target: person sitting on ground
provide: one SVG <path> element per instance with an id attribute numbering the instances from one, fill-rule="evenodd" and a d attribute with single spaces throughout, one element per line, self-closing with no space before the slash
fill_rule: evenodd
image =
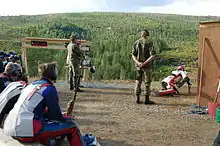
<path id="1" fill-rule="evenodd" d="M 16 55 L 12 55 L 13 53 L 14 52 L 10 52 L 11 54 L 9 58 L 9 61 L 15 63 L 19 64 L 19 66 L 20 64 L 22 69 L 21 80 L 27 82 L 28 82 L 28 77 L 26 76 L 28 76 L 25 70 L 22 66 L 21 61 L 21 56 Z"/>
<path id="2" fill-rule="evenodd" d="M 191 93 L 191 86 L 192 84 L 189 77 L 187 76 L 187 72 L 185 71 L 185 67 L 183 66 L 179 66 L 177 69 L 177 70 L 171 72 L 171 75 L 170 75 L 162 80 L 161 82 L 163 89 L 160 93 L 161 96 L 170 94 L 172 95 L 173 94 L 179 94 L 179 92 L 175 86 L 176 84 L 178 88 L 182 87 L 186 82 L 188 85 L 188 93 Z M 180 81 L 177 81 L 178 80 Z"/>
<path id="3" fill-rule="evenodd" d="M 56 65 L 52 63 L 49 63 L 42 65 L 41 73 L 42 71 L 41 80 L 35 81 L 28 85 L 24 88 L 15 105 L 6 118 L 4 123 L 3 130 L 5 134 L 13 137 L 21 142 L 39 142 L 47 145 L 48 139 L 52 139 L 60 136 L 63 137 L 67 136 L 68 141 L 70 146 L 83 146 L 85 145 L 80 132 L 75 122 L 69 117 L 64 116 L 61 112 L 59 104 L 58 94 L 56 88 L 53 84 L 54 81 L 56 81 L 57 77 Z"/>
<path id="4" fill-rule="evenodd" d="M 4 72 L 0 74 L 0 93 L 7 87 L 9 83 L 20 80 L 22 72 L 21 67 L 20 65 L 15 63 L 9 62 L 6 66 Z"/>
<path id="5" fill-rule="evenodd" d="M 0 95 L 0 125 L 2 125 L 4 118 L 10 111 L 14 106 L 15 102 L 16 103 L 21 92 L 21 91 L 26 83 L 22 81 L 20 81 L 21 77 L 21 67 L 18 65 L 13 63 L 9 63 L 6 67 L 6 69 L 4 73 L 2 74 L 0 74 L 1 88 L 2 86 L 1 90 L 3 90 Z"/>

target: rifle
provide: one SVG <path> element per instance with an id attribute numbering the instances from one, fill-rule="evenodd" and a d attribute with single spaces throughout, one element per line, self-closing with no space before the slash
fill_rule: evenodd
<path id="1" fill-rule="evenodd" d="M 66 115 L 68 116 L 72 116 L 72 114 L 75 102 L 77 93 L 78 85 L 79 87 L 80 76 L 77 76 L 77 81 L 75 89 L 75 93 L 73 99 L 69 101 L 68 106 L 67 104 L 67 108 Z"/>

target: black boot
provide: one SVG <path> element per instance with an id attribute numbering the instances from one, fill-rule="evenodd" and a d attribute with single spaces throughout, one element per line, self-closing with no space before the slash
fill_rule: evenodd
<path id="1" fill-rule="evenodd" d="M 137 98 L 136 103 L 139 104 L 140 104 L 140 95 L 136 95 Z"/>
<path id="2" fill-rule="evenodd" d="M 74 91 L 81 92 L 85 92 L 79 88 L 79 84 L 80 84 L 77 76 L 75 76 L 74 79 Z"/>
<path id="3" fill-rule="evenodd" d="M 155 102 L 154 102 L 149 99 L 149 95 L 146 95 L 145 98 L 145 104 L 155 104 Z"/>
<path id="4" fill-rule="evenodd" d="M 74 91 L 78 90 L 76 91 L 78 92 L 85 92 L 79 88 L 76 89 L 76 87 Z"/>
<path id="5" fill-rule="evenodd" d="M 69 80 L 70 90 L 73 90 L 74 89 L 73 78 L 74 77 L 70 77 Z"/>
<path id="6" fill-rule="evenodd" d="M 70 90 L 73 90 L 74 88 L 74 86 L 72 85 L 70 85 Z"/>

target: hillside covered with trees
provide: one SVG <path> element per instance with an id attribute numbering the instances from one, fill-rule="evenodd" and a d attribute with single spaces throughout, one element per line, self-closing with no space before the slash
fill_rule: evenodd
<path id="1" fill-rule="evenodd" d="M 193 70 L 192 66 L 196 66 L 199 47 L 198 45 L 199 21 L 210 21 L 217 20 L 220 18 L 207 16 L 206 17 L 160 14 L 140 13 L 102 13 L 77 13 L 55 14 L 28 16 L 0 16 L 0 49 L 7 51 L 15 51 L 20 52 L 21 46 L 20 38 L 25 37 L 36 37 L 59 38 L 68 38 L 72 32 L 78 34 L 80 38 L 89 40 L 92 46 L 91 47 L 93 58 L 93 63 L 96 67 L 96 73 L 92 75 L 92 79 L 98 80 L 121 79 L 135 79 L 135 67 L 133 62 L 131 59 L 131 47 L 135 40 L 139 38 L 141 29 L 148 29 L 154 42 L 154 46 L 157 53 L 162 55 L 166 58 L 154 61 L 154 79 L 157 80 L 167 75 L 175 67 L 182 64 L 186 65 L 189 69 Z M 40 60 L 44 62 L 55 60 L 59 63 L 59 69 L 60 77 L 65 77 L 66 51 L 34 49 L 28 49 L 28 61 L 30 76 L 35 76 L 37 73 L 37 62 Z"/>

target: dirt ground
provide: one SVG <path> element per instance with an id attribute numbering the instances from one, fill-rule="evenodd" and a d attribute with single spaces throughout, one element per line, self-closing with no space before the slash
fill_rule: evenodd
<path id="1" fill-rule="evenodd" d="M 150 98 L 158 103 L 155 105 L 143 105 L 145 104 L 136 105 L 132 89 L 124 90 L 100 89 L 82 88 L 85 92 L 78 93 L 77 100 L 76 99 L 74 114 L 79 125 L 80 129 L 83 134 L 87 133 L 91 133 L 97 137 L 101 145 L 106 146 L 211 146 L 219 130 L 219 125 L 207 115 L 196 115 L 188 114 L 189 106 L 196 103 L 196 88 L 194 88 L 192 94 L 188 95 L 182 90 L 183 95 L 176 97 L 152 97 Z M 68 90 L 68 84 L 57 85 L 60 95 L 61 105 L 64 111 L 68 102 L 73 96 L 74 92 Z"/>

